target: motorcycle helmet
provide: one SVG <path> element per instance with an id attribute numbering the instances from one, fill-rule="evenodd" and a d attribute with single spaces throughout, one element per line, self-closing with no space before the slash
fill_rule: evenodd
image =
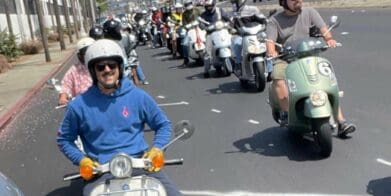
<path id="1" fill-rule="evenodd" d="M 78 58 L 80 61 L 80 62 L 84 64 L 84 56 L 88 47 L 88 46 L 92 45 L 95 41 L 93 38 L 87 37 L 86 38 L 82 38 L 82 39 L 78 41 L 76 48 L 77 48 L 77 54 Z"/>
<path id="2" fill-rule="evenodd" d="M 151 6 L 151 11 L 154 12 L 158 11 L 157 10 L 157 9 L 154 5 L 152 8 Z"/>
<path id="3" fill-rule="evenodd" d="M 176 3 L 174 6 L 176 12 L 182 12 L 183 6 L 181 3 Z"/>
<path id="4" fill-rule="evenodd" d="M 279 5 L 283 7 L 283 8 L 293 12 L 296 12 L 294 10 L 290 9 L 287 3 L 287 0 L 279 0 Z"/>
<path id="5" fill-rule="evenodd" d="M 216 0 L 206 0 L 204 4 L 205 11 L 210 12 L 208 13 L 213 13 L 215 10 L 216 4 Z"/>
<path id="6" fill-rule="evenodd" d="M 123 62 L 124 56 L 123 51 L 119 44 L 112 40 L 104 39 L 103 39 L 95 41 L 92 45 L 91 44 L 88 48 L 85 55 L 85 61 L 93 81 L 93 84 L 96 86 L 98 81 L 96 75 L 95 68 L 94 70 L 95 63 L 101 60 L 105 60 L 108 59 L 113 60 L 118 62 L 119 66 L 119 80 L 121 80 L 123 76 Z"/>
<path id="7" fill-rule="evenodd" d="M 187 0 L 186 2 L 185 0 L 184 6 L 186 10 L 190 10 L 193 9 L 193 4 L 192 0 Z"/>
<path id="8" fill-rule="evenodd" d="M 101 39 L 102 39 L 104 35 L 103 30 L 103 29 L 100 25 L 96 25 L 92 27 L 89 32 L 89 37 L 90 37 L 96 40 Z"/>
<path id="9" fill-rule="evenodd" d="M 231 0 L 231 2 L 230 0 L 231 4 L 235 5 L 236 9 L 235 11 L 237 11 L 244 6 L 247 0 Z"/>
<path id="10" fill-rule="evenodd" d="M 103 25 L 104 38 L 116 40 L 121 40 L 122 36 L 121 35 L 121 26 L 122 26 L 120 21 L 113 19 L 109 19 L 111 20 L 107 20 Z"/>

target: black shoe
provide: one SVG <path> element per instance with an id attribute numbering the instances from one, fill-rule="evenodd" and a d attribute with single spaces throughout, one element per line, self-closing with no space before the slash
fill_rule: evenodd
<path id="1" fill-rule="evenodd" d="M 279 122 L 281 127 L 284 127 L 288 125 L 288 112 L 284 111 L 281 111 L 280 113 L 280 117 Z"/>
<path id="2" fill-rule="evenodd" d="M 355 131 L 356 130 L 356 126 L 353 124 L 346 121 L 343 122 L 338 124 L 338 137 L 345 137 L 349 134 Z"/>
<path id="3" fill-rule="evenodd" d="M 268 71 L 267 82 L 271 82 L 272 80 L 272 76 L 271 78 L 272 73 L 270 72 L 269 73 Z"/>
<path id="4" fill-rule="evenodd" d="M 209 72 L 206 72 L 202 75 L 204 75 L 204 78 L 209 78 L 210 76 Z"/>

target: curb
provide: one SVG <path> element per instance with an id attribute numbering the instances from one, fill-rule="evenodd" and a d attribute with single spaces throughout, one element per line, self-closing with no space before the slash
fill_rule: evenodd
<path id="1" fill-rule="evenodd" d="M 25 105 L 29 102 L 30 98 L 34 96 L 45 84 L 51 77 L 60 71 L 64 64 L 68 63 L 72 58 L 74 54 L 73 50 L 69 55 L 65 57 L 65 61 L 64 59 L 56 68 L 54 68 L 46 75 L 39 81 L 20 99 L 2 116 L 0 118 L 0 134 L 4 128 L 15 118 L 20 110 L 24 108 Z"/>

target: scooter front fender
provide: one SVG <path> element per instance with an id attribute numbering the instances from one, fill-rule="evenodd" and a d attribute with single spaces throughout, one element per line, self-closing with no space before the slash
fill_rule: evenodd
<path id="1" fill-rule="evenodd" d="M 329 117 L 333 114 L 331 105 L 329 101 L 328 101 L 322 106 L 313 106 L 309 98 L 305 100 L 304 111 L 304 116 L 310 118 L 320 118 Z"/>
<path id="2" fill-rule="evenodd" d="M 232 54 L 230 48 L 220 48 L 219 51 L 219 57 L 224 58 L 232 57 L 231 56 Z"/>

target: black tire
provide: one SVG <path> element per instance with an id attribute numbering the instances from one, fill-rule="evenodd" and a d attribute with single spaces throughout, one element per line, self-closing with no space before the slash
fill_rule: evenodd
<path id="1" fill-rule="evenodd" d="M 279 124 L 280 114 L 280 112 L 278 111 L 276 111 L 272 109 L 272 116 L 275 122 Z"/>
<path id="2" fill-rule="evenodd" d="M 255 62 L 253 66 L 253 68 L 255 76 L 255 86 L 257 91 L 259 92 L 263 92 L 265 88 L 266 84 L 266 78 L 264 74 L 265 70 L 264 69 L 263 63 L 259 62 Z"/>
<path id="3" fill-rule="evenodd" d="M 332 128 L 329 123 L 329 118 L 322 118 L 318 119 L 313 119 L 312 122 L 312 129 L 314 133 L 314 138 L 317 144 L 319 145 L 320 149 L 320 155 L 324 157 L 329 157 L 332 151 Z"/>
<path id="4" fill-rule="evenodd" d="M 171 38 L 168 38 L 166 42 L 167 42 L 167 47 L 170 51 L 171 53 L 173 49 L 173 47 L 172 49 Z"/>
<path id="5" fill-rule="evenodd" d="M 240 86 L 244 89 L 248 89 L 249 87 L 249 81 L 248 80 L 244 80 L 240 79 Z"/>
<path id="6" fill-rule="evenodd" d="M 231 61 L 229 60 L 231 59 L 227 58 L 223 60 L 223 75 L 228 77 L 229 76 L 231 75 L 231 72 L 228 68 L 229 65 L 228 65 L 227 61 Z M 232 70 L 232 67 L 231 68 Z"/>

